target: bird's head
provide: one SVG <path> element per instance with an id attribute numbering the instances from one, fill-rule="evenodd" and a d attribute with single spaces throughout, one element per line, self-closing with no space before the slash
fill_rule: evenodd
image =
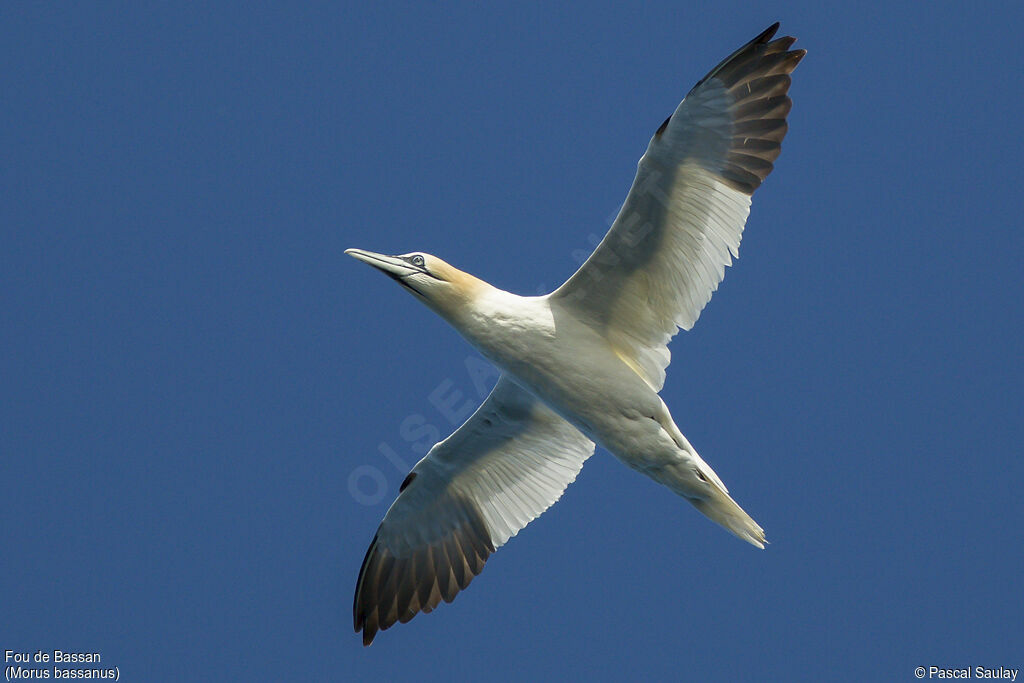
<path id="1" fill-rule="evenodd" d="M 488 285 L 481 280 L 450 265 L 438 257 L 419 252 L 390 256 L 358 249 L 347 249 L 345 253 L 376 268 L 396 281 L 429 307 L 450 321 Z"/>

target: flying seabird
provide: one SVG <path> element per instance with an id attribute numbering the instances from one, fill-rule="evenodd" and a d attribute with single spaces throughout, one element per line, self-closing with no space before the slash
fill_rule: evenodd
<path id="1" fill-rule="evenodd" d="M 721 62 L 696 84 L 655 133 L 639 163 L 634 182 L 609 232 L 586 262 L 562 286 L 546 296 L 521 297 L 496 288 L 430 254 L 415 252 L 394 257 L 351 248 L 346 253 L 384 272 L 448 322 L 502 373 L 490 395 L 468 420 L 413 467 L 373 538 L 357 578 L 353 624 L 368 646 L 377 632 L 454 599 L 481 571 L 489 555 L 559 499 L 599 443 L 623 462 L 689 500 L 699 511 L 752 545 L 764 548 L 764 530 L 729 496 L 725 485 L 682 434 L 659 395 L 670 359 L 668 344 L 679 328 L 690 330 L 737 254 L 753 193 L 772 170 L 788 125 L 790 75 L 806 52 L 790 49 L 796 38 L 775 38 L 778 22 Z"/>

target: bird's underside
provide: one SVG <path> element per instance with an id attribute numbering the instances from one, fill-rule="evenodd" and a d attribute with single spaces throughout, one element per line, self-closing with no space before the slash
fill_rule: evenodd
<path id="1" fill-rule="evenodd" d="M 635 181 L 612 228 L 587 262 L 563 285 L 546 297 L 520 297 L 498 290 L 426 253 L 389 256 L 353 249 L 349 254 L 382 270 L 444 318 L 503 372 L 485 403 L 456 431 L 437 445 L 408 474 L 369 547 L 357 579 L 353 623 L 369 646 L 377 632 L 454 599 L 481 571 L 489 555 L 555 502 L 599 443 L 625 463 L 685 497 L 704 514 L 755 546 L 764 547 L 764 531 L 733 501 L 722 482 L 682 435 L 659 396 L 670 357 L 667 343 L 678 330 L 691 328 L 737 254 L 752 194 L 771 171 L 787 128 L 789 76 L 805 53 L 791 48 L 794 37 L 774 39 L 777 23 L 724 60 L 694 86 L 676 110 L 657 130 L 639 164 Z"/>

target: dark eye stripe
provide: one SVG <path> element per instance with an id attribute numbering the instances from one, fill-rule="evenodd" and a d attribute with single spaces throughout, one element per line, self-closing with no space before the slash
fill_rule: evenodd
<path id="1" fill-rule="evenodd" d="M 403 256 L 395 257 L 401 259 L 415 268 L 419 271 L 412 274 L 421 274 L 429 276 L 435 279 L 442 279 L 428 270 L 425 265 L 425 260 L 423 256 L 419 254 L 417 254 L 410 256 Z"/>

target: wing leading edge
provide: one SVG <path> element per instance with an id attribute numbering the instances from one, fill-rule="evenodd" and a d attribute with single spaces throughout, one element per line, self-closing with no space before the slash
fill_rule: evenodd
<path id="1" fill-rule="evenodd" d="M 587 261 L 551 297 L 603 331 L 619 354 L 632 360 L 635 369 L 656 391 L 661 389 L 670 356 L 667 345 L 679 328 L 690 330 L 724 276 L 724 269 L 736 258 L 752 194 L 771 171 L 787 130 L 786 117 L 792 105 L 788 93 L 792 73 L 806 51 L 789 50 L 796 38 L 787 37 L 771 40 L 778 27 L 777 23 L 732 54 L 699 81 L 656 132 L 639 163 L 635 180 L 611 229 Z"/>
<path id="2" fill-rule="evenodd" d="M 443 600 L 450 603 L 482 570 L 489 555 L 559 499 L 594 450 L 594 444 L 579 431 L 503 375 L 479 409 L 449 437 L 438 444 L 413 468 L 380 526 L 368 550 L 357 581 L 354 605 L 354 630 L 363 632 L 364 645 L 369 645 L 378 631 L 411 619 L 419 612 L 429 612 Z"/>

